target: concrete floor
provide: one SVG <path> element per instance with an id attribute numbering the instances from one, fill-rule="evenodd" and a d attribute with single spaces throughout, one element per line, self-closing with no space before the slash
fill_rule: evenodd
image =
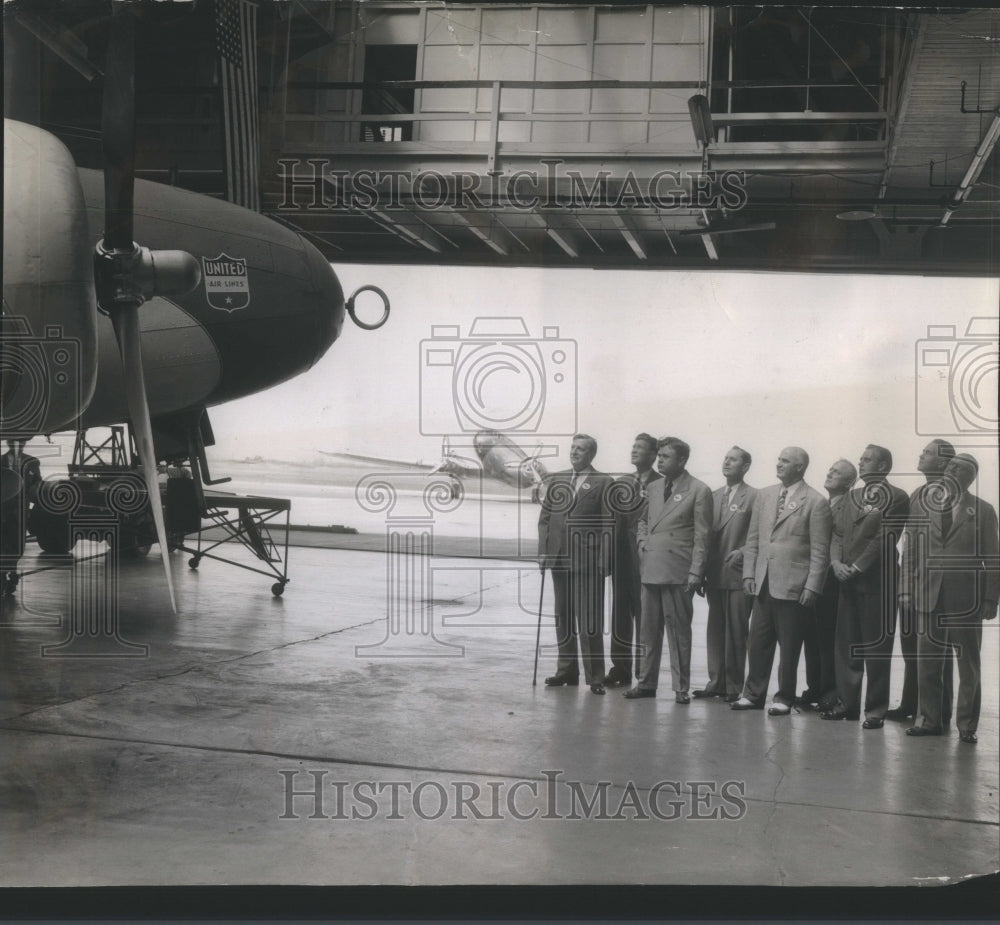
<path id="1" fill-rule="evenodd" d="M 985 632 L 983 712 L 978 747 L 961 744 L 956 736 L 909 740 L 898 722 L 874 732 L 800 712 L 786 718 L 731 711 L 717 700 L 676 706 L 664 678 L 659 699 L 626 702 L 616 690 L 597 698 L 586 687 L 546 690 L 540 680 L 554 668 L 552 620 L 545 620 L 538 687 L 531 685 L 539 579 L 537 570 L 498 560 L 434 559 L 430 576 L 391 570 L 404 560 L 369 551 L 294 547 L 285 597 L 272 598 L 269 580 L 216 562 L 189 571 L 183 552 L 173 556 L 180 613 L 172 615 L 158 557 L 122 563 L 115 599 L 120 638 L 149 648 L 144 656 L 111 657 L 107 635 L 90 637 L 77 657 L 42 648 L 72 637 L 68 613 L 103 581 L 84 566 L 29 575 L 4 611 L 0 635 L 1 886 L 195 884 L 514 884 L 939 885 L 998 871 L 998 634 L 995 622 Z M 387 634 L 387 574 L 418 590 L 398 595 L 401 610 L 432 617 L 433 634 Z M 692 685 L 704 682 L 704 605 L 698 600 Z M 318 782 L 323 800 L 288 792 L 312 790 Z M 898 701 L 901 662 L 892 687 Z"/>

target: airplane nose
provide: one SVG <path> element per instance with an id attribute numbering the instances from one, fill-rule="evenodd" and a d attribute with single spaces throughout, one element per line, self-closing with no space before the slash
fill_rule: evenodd
<path id="1" fill-rule="evenodd" d="M 325 353 L 341 333 L 344 321 L 345 309 L 344 293 L 338 278 L 331 265 L 317 248 L 300 236 L 305 251 L 310 274 L 315 292 L 312 299 L 312 316 L 315 327 L 314 348 L 310 366 L 314 365 Z"/>

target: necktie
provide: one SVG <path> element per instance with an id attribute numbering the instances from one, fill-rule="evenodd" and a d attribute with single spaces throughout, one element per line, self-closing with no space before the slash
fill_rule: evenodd
<path id="1" fill-rule="evenodd" d="M 785 503 L 787 497 L 788 491 L 787 487 L 783 487 L 779 495 L 776 517 L 776 521 L 780 517 L 784 509 Z"/>
<path id="2" fill-rule="evenodd" d="M 573 485 L 574 495 L 579 493 L 579 491 L 586 477 L 584 473 L 580 472 L 576 472 L 573 481 Z"/>
<path id="3" fill-rule="evenodd" d="M 668 501 L 670 497 L 672 491 L 673 485 L 672 481 L 666 481 L 664 487 L 664 494 L 663 496 L 664 502 Z"/>
<path id="4" fill-rule="evenodd" d="M 941 519 L 942 523 L 942 536 L 946 539 L 951 530 L 953 521 L 952 508 L 952 501 L 950 497 L 947 500 L 947 505 L 943 511 Z"/>

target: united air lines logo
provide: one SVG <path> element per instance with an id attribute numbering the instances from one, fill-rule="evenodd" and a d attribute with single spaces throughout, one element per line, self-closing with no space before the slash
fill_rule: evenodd
<path id="1" fill-rule="evenodd" d="M 231 312 L 247 307 L 250 301 L 250 292 L 247 271 L 246 259 L 236 258 L 221 253 L 214 259 L 202 258 L 205 291 L 208 304 L 215 309 Z"/>

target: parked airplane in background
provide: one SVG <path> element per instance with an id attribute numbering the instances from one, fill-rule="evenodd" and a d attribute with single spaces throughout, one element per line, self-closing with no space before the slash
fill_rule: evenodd
<path id="1" fill-rule="evenodd" d="M 462 479 L 485 477 L 520 489 L 531 487 L 533 502 L 539 503 L 542 483 L 548 472 L 539 458 L 544 448 L 540 444 L 531 456 L 507 435 L 497 431 L 481 430 L 472 438 L 473 457 L 456 452 L 447 436 L 442 441 L 442 460 L 436 466 L 352 454 L 321 451 L 322 455 L 380 465 L 416 467 L 430 474 L 443 473 L 454 481 L 453 492 L 457 494 Z"/>

